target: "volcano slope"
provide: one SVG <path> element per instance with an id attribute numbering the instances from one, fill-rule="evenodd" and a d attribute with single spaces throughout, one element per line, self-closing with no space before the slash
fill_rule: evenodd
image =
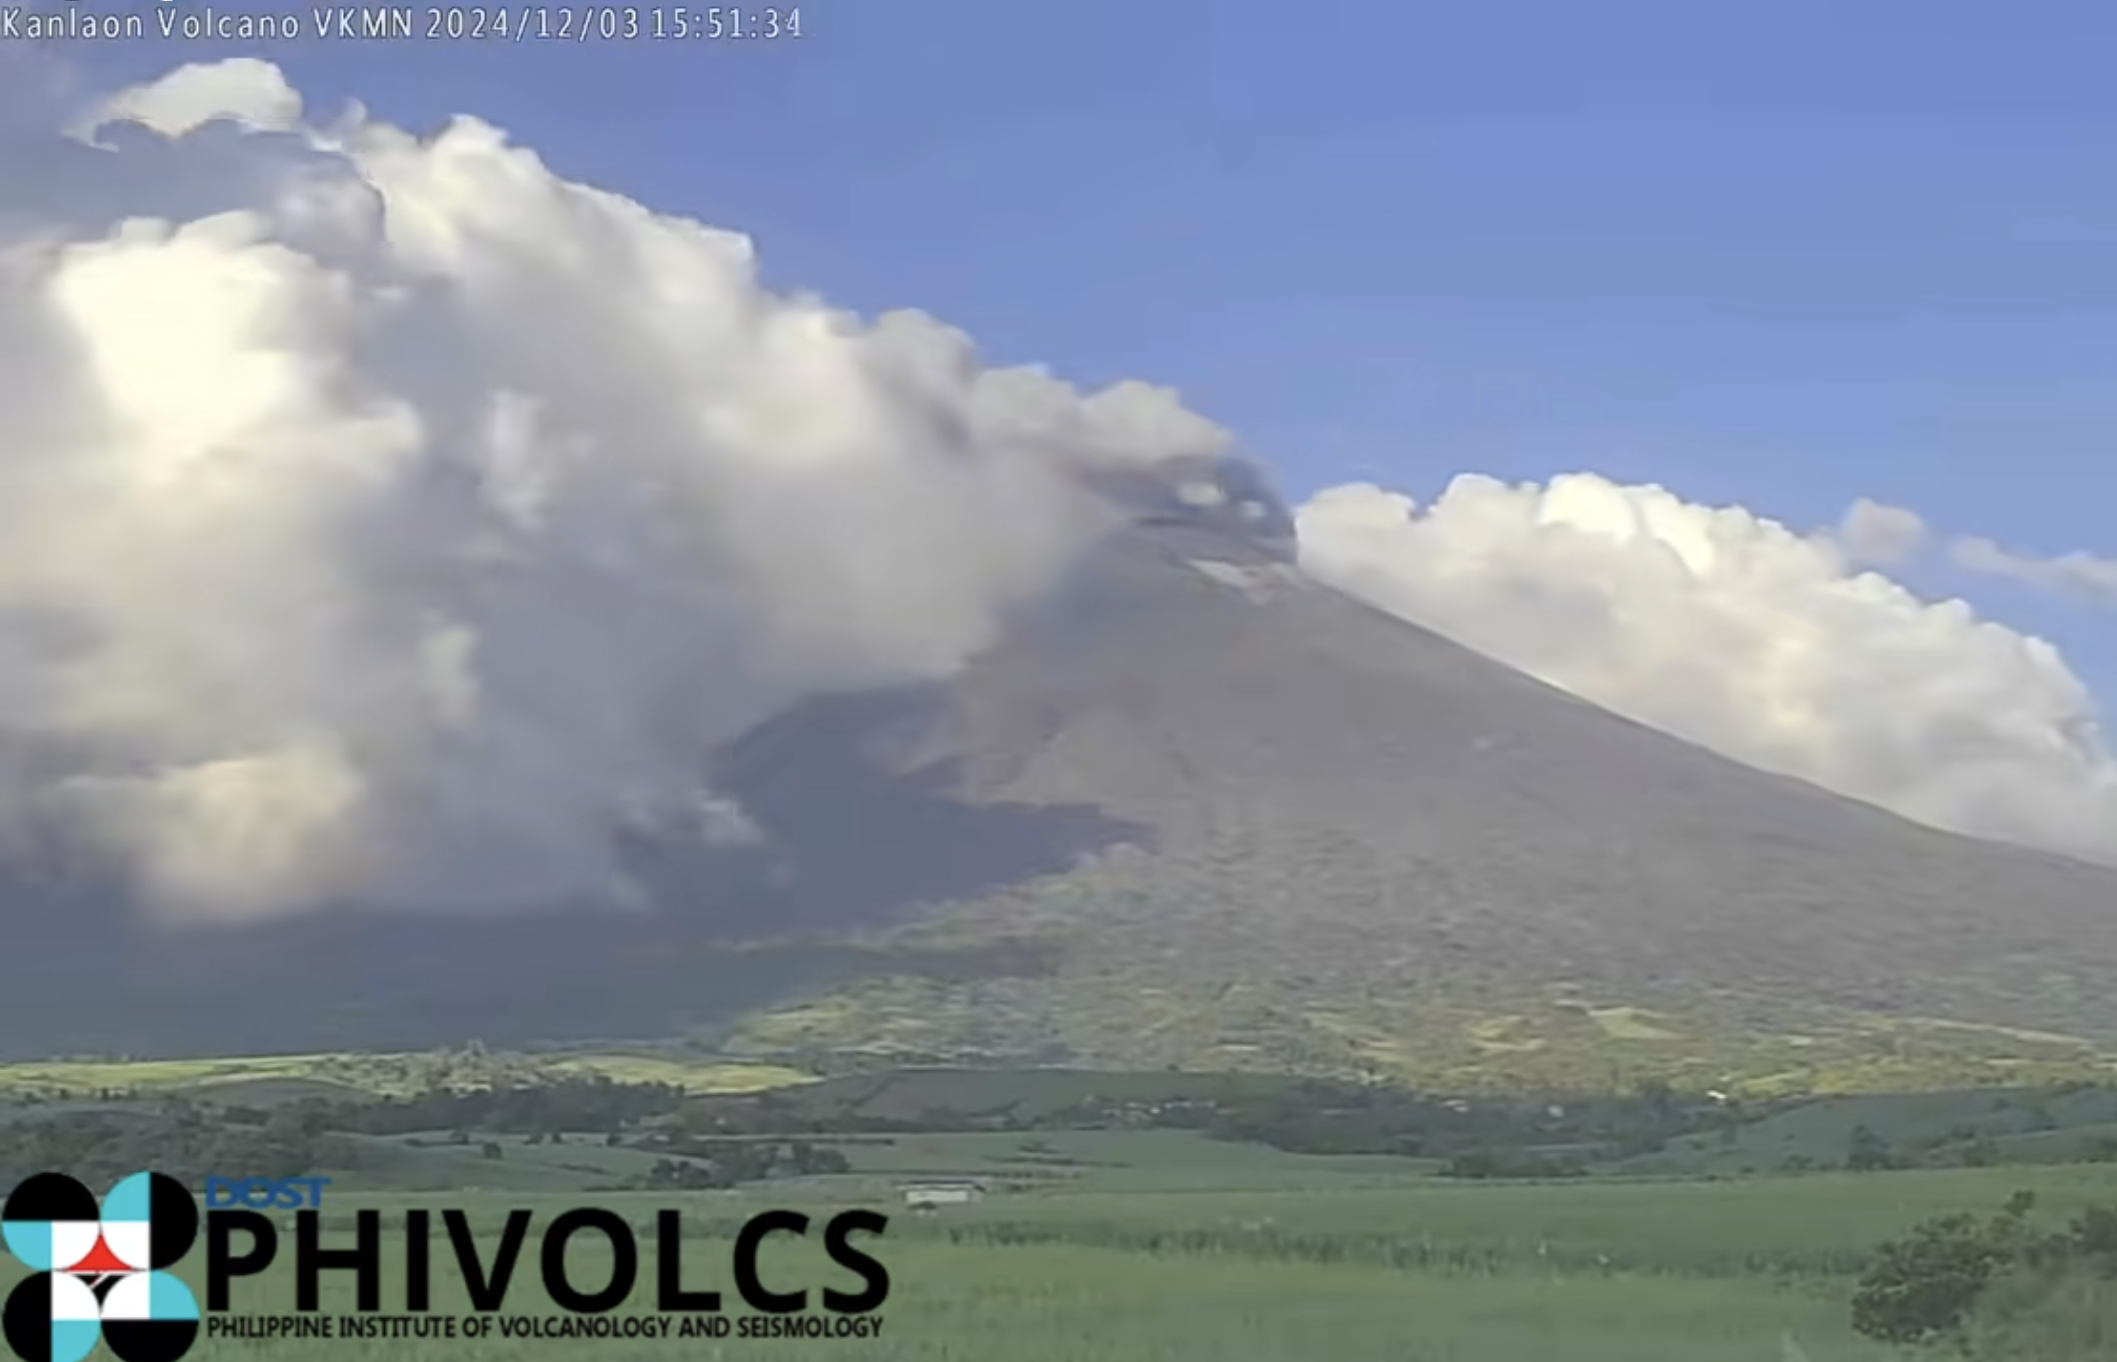
<path id="1" fill-rule="evenodd" d="M 1113 489 L 1138 515 L 992 650 L 946 684 L 820 699 L 786 712 L 714 756 L 714 777 L 766 831 L 763 849 L 710 855 L 642 844 L 635 860 L 661 909 L 645 915 L 546 914 L 490 924 L 351 916 L 275 927 L 237 940 L 155 942 L 130 933 L 100 900 L 39 909 L 36 949 L 0 962 L 0 1021 L 9 1049 L 258 1050 L 690 1034 L 751 1053 L 875 1049 L 935 1059 L 1387 1071 L 1460 1080 L 1492 1069 L 1557 1082 L 1616 1053 L 1658 1072 L 1779 1071 L 1855 1036 L 1882 1054 L 2076 1055 L 2068 1036 L 2117 1042 L 2117 871 L 1932 831 L 1808 785 L 1752 770 L 1599 709 L 1304 578 L 1294 566 L 1289 522 L 1264 491 L 1223 477 L 1225 496 L 1204 507 L 1138 488 Z M 61 1006 L 94 982 L 123 1001 L 92 1016 Z"/>
<path id="2" fill-rule="evenodd" d="M 847 807 L 813 834 L 802 826 L 811 791 L 850 789 L 846 769 L 943 792 L 952 805 L 1052 818 L 1055 839 L 1097 840 L 1076 869 L 960 896 L 919 934 L 936 940 L 1008 937 L 1049 942 L 1055 959 L 1047 978 L 858 989 L 753 1033 L 851 1040 L 884 1018 L 940 1051 L 981 1041 L 1138 1065 L 1252 1058 L 1299 1065 L 1364 1054 L 1381 1065 L 1438 1026 L 1469 1026 L 1467 1054 L 1550 1049 L 1532 1030 L 1573 1019 L 1605 1037 L 1650 1040 L 1658 1027 L 1629 1008 L 1710 1014 L 1732 1034 L 1797 1031 L 1868 1013 L 2109 1036 L 2117 1016 L 2099 985 L 2117 965 L 2117 872 L 1929 830 L 1806 784 L 1755 771 L 1618 717 L 1300 577 L 1281 542 L 1221 523 L 1145 524 L 1106 545 L 1067 593 L 945 689 L 815 704 L 782 717 L 731 752 L 726 774 L 805 863 L 834 863 L 806 910 L 860 918 L 885 907 L 838 897 L 899 880 L 908 865 L 962 865 L 955 842 L 905 839 L 880 801 L 869 816 Z"/>

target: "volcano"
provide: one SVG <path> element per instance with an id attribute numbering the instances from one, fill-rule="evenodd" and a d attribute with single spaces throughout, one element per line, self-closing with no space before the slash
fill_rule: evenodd
<path id="1" fill-rule="evenodd" d="M 482 922 L 427 916 L 329 915 L 243 934 L 163 940 L 127 925 L 115 901 L 77 886 L 19 881 L 5 899 L 12 944 L 0 960 L 0 1041 L 10 1051 L 229 1052 L 683 1036 L 754 1053 L 885 1047 L 920 1056 L 1073 1062 L 1341 1067 L 1405 1055 L 1448 1026 L 1471 1057 L 1549 1044 L 1508 1031 L 1542 1008 L 1613 1038 L 1683 1034 L 1674 1017 L 1734 1038 L 1880 1023 L 2117 1041 L 2117 871 L 1936 831 L 1797 781 L 1757 771 L 1605 711 L 1304 577 L 1286 509 L 1248 465 L 1224 460 L 1107 477 L 1099 489 L 1129 515 L 1061 587 L 1020 614 L 1001 643 L 943 683 L 817 698 L 771 718 L 704 763 L 761 833 L 731 851 L 636 838 L 628 853 L 653 907 L 637 914 L 555 912 Z"/>

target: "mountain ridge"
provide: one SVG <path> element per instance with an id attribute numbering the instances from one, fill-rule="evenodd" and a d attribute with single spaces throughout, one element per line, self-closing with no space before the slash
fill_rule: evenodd
<path id="1" fill-rule="evenodd" d="M 1290 516 L 1250 469 L 1226 462 L 1106 475 L 1102 489 L 1132 515 L 1059 590 L 1025 608 L 1003 641 L 948 681 L 818 698 L 786 710 L 716 752 L 708 772 L 762 830 L 758 846 L 711 849 L 637 836 L 629 857 L 655 911 L 488 919 L 328 916 L 217 938 L 159 940 L 121 924 L 118 905 L 76 887 L 5 894 L 0 912 L 41 951 L 0 962 L 0 1034 L 35 1051 L 179 1044 L 229 1052 L 418 1044 L 690 1035 L 756 1054 L 851 1048 L 1138 1066 L 1238 1064 L 1341 1070 L 1538 1055 L 1520 1027 L 1626 1048 L 1596 1017 L 1614 1008 L 1662 1009 L 1695 1050 L 1779 1065 L 1747 1039 L 1821 1034 L 1925 1052 L 1938 1026 L 2045 1031 L 2117 1043 L 2117 1013 L 2096 982 L 2117 971 L 2117 870 L 1937 831 L 1787 776 L 1761 772 L 1591 704 L 1307 578 L 1298 570 Z M 93 979 L 125 995 L 121 1009 L 93 1024 L 63 1009 Z"/>

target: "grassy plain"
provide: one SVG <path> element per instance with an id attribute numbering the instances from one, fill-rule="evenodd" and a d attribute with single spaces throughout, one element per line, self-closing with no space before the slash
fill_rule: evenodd
<path id="1" fill-rule="evenodd" d="M 210 1343 L 191 1355 L 201 1359 L 417 1356 L 535 1362 L 597 1358 L 636 1362 L 660 1358 L 851 1358 L 936 1362 L 1268 1362 L 1313 1355 L 1353 1362 L 1509 1362 L 1548 1354 L 1583 1362 L 1681 1358 L 1688 1362 L 1772 1362 L 1789 1332 L 1818 1362 L 1882 1357 L 1848 1341 L 1835 1282 L 1775 1282 L 1769 1279 L 1590 1274 L 1548 1271 L 1413 1272 L 1370 1263 L 1255 1256 L 1212 1250 L 1154 1253 L 1099 1245 L 1085 1225 L 1074 1224 L 1079 1240 L 993 1249 L 979 1239 L 957 1244 L 913 1231 L 880 1252 L 895 1281 L 880 1337 L 872 1340 L 619 1342 L 487 1340 L 415 1346 L 379 1342 Z M 766 1273 L 778 1281 L 830 1281 L 820 1253 L 788 1251 Z M 284 1310 L 291 1302 L 291 1283 L 284 1275 L 237 1299 L 245 1311 Z M 531 1315 L 551 1309 L 525 1289 L 508 1304 Z M 707 1264 L 725 1261 L 725 1244 L 687 1244 Z M 579 1253 L 581 1279 L 595 1282 L 608 1266 Z M 326 1309 L 350 1303 L 342 1286 L 325 1300 Z"/>
<path id="2" fill-rule="evenodd" d="M 1991 1210 L 2017 1189 L 2032 1190 L 2048 1215 L 2117 1198 L 2117 1167 L 2105 1165 L 1702 1180 L 1576 1181 L 1547 1184 L 1450 1184 L 1381 1162 L 1279 1154 L 1161 1132 L 1055 1132 L 1037 1142 L 1060 1158 L 1096 1159 L 1070 1189 L 1000 1193 L 926 1217 L 903 1214 L 891 1186 L 895 1177 L 1002 1158 L 1001 1135 L 914 1136 L 910 1145 L 841 1144 L 867 1161 L 842 1177 L 707 1193 L 608 1193 L 586 1190 L 635 1156 L 589 1143 L 515 1145 L 473 1171 L 461 1152 L 400 1140 L 402 1168 L 367 1189 L 350 1176 L 334 1185 L 326 1212 L 327 1241 L 347 1244 L 356 1209 L 461 1206 L 488 1228 L 513 1206 L 534 1209 L 538 1226 L 570 1205 L 609 1205 L 635 1223 L 670 1205 L 686 1214 L 685 1285 L 721 1288 L 740 1317 L 728 1265 L 733 1229 L 755 1210 L 790 1204 L 824 1214 L 852 1203 L 892 1212 L 888 1233 L 874 1248 L 894 1279 L 880 1338 L 856 1340 L 538 1340 L 206 1342 L 192 1358 L 515 1359 L 860 1358 L 907 1362 L 1263 1362 L 1315 1354 L 1341 1362 L 1514 1362 L 1545 1356 L 1577 1362 L 1873 1362 L 1893 1356 L 1849 1333 L 1846 1302 L 1862 1255 L 1877 1242 L 1934 1213 Z M 769 1283 L 854 1286 L 815 1244 L 784 1243 L 767 1260 Z M 294 1278 L 286 1262 L 237 1291 L 241 1313 L 290 1310 Z M 536 1287 L 535 1229 L 506 1313 L 557 1314 Z M 609 1255 L 589 1236 L 570 1255 L 583 1286 L 607 1280 Z M 464 1309 L 452 1272 L 436 1271 L 436 1311 Z M 483 1190 L 407 1194 L 403 1180 L 457 1187 L 483 1176 Z M 325 1278 L 326 1312 L 350 1307 L 350 1283 Z M 395 1266 L 385 1273 L 383 1309 L 402 1309 Z M 652 1306 L 652 1258 L 643 1261 L 637 1306 Z"/>
<path id="3" fill-rule="evenodd" d="M 1921 1137 L 1959 1127 L 2011 1143 L 2090 1139 L 2117 1129 L 2117 1090 L 2083 1087 L 2030 1094 L 1972 1091 L 1828 1098 L 1715 1133 L 1682 1136 L 1645 1160 L 1602 1165 L 1601 1175 L 1537 1183 L 1444 1179 L 1437 1160 L 1395 1156 L 1297 1154 L 1171 1128 L 924 1130 L 804 1137 L 847 1157 L 848 1171 L 719 1191 L 615 1192 L 600 1190 L 651 1172 L 660 1155 L 586 1130 L 554 1141 L 488 1131 L 338 1136 L 352 1155 L 326 1194 L 327 1241 L 348 1244 L 355 1210 L 463 1206 L 486 1232 L 480 1250 L 490 1262 L 504 1211 L 527 1207 L 541 1225 L 567 1207 L 607 1204 L 638 1225 L 666 1206 L 685 1214 L 685 1284 L 720 1288 L 739 1319 L 729 1264 L 735 1227 L 766 1207 L 884 1209 L 892 1223 L 875 1252 L 894 1278 L 879 1338 L 808 1341 L 692 1339 L 204 1342 L 194 1360 L 431 1358 L 438 1362 L 858 1357 L 883 1362 L 1265 1362 L 1311 1356 L 1346 1362 L 1879 1362 L 1895 1356 L 1851 1334 L 1847 1306 L 1860 1265 L 1874 1245 L 1935 1214 L 1992 1211 L 2019 1189 L 2033 1192 L 2043 1218 L 2117 1200 L 2117 1162 L 1849 1174 L 1781 1172 L 1791 1159 L 1842 1160 L 1850 1131 L 1865 1127 L 1908 1149 Z M 376 1055 L 133 1064 L 42 1064 L 0 1068 L 0 1090 L 46 1097 L 23 1114 L 94 1102 L 100 1089 L 259 1102 L 316 1092 L 401 1093 L 435 1082 L 588 1071 L 709 1091 L 774 1088 L 790 1133 L 854 1113 L 912 1119 L 938 1108 L 976 1115 L 1058 1113 L 1092 1093 L 1124 1099 L 1246 1089 L 1261 1077 L 915 1070 L 814 1081 L 798 1070 L 688 1060 L 678 1052 L 580 1052 L 557 1056 Z M 897 1184 L 918 1177 L 981 1177 L 998 1189 L 981 1202 L 921 1217 L 905 1213 Z M 790 1286 L 852 1285 L 815 1244 L 780 1244 L 765 1277 Z M 238 1313 L 283 1314 L 294 1302 L 290 1245 L 278 1266 L 238 1290 Z M 535 1229 L 504 1311 L 513 1317 L 558 1315 L 537 1284 Z M 435 1309 L 467 1312 L 445 1239 L 435 1240 Z M 608 1279 L 608 1254 L 591 1236 L 571 1251 L 584 1286 Z M 325 1277 L 325 1313 L 350 1310 L 350 1282 Z M 383 1310 L 402 1310 L 401 1276 L 393 1264 L 384 1275 Z M 634 1303 L 651 1308 L 654 1265 L 646 1258 Z"/>

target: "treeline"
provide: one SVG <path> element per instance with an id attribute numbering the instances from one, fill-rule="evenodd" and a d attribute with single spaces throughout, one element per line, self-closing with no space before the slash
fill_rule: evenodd
<path id="1" fill-rule="evenodd" d="M 688 1095 L 675 1084 L 618 1082 L 600 1074 L 471 1088 L 434 1087 L 413 1095 L 331 1101 L 309 1099 L 299 1104 L 301 1110 L 315 1113 L 327 1129 L 377 1136 L 392 1136 L 439 1130 L 456 1130 L 527 1136 L 560 1133 L 619 1133 L 679 1112 Z"/>
<path id="2" fill-rule="evenodd" d="M 702 1187 L 732 1186 L 762 1178 L 842 1171 L 842 1156 L 819 1145 L 830 1138 L 877 1137 L 931 1131 L 1153 1128 L 1196 1130 L 1210 1137 L 1304 1153 L 1393 1154 L 1435 1158 L 1457 1177 L 1562 1177 L 1584 1171 L 1591 1160 L 1652 1151 L 1675 1136 L 1738 1122 L 1753 1113 L 1654 1087 L 1620 1097 L 1558 1102 L 1447 1099 L 1378 1085 L 1306 1080 L 1186 1097 L 1091 1097 L 1063 1105 L 1021 1103 L 984 1111 L 931 1107 L 911 1115 L 878 1115 L 798 1089 L 739 1095 L 693 1095 L 670 1083 L 623 1083 L 601 1074 L 495 1082 L 482 1088 L 445 1085 L 394 1097 L 309 1098 L 274 1107 L 174 1099 L 135 1099 L 92 1112 L 53 1110 L 10 1129 L 8 1169 L 77 1168 L 90 1175 L 147 1166 L 202 1173 L 235 1170 L 291 1176 L 320 1165 L 358 1166 L 358 1143 L 340 1137 L 426 1137 L 445 1144 L 479 1144 L 489 1158 L 505 1157 L 499 1136 L 538 1142 L 586 1138 L 656 1153 L 674 1169 L 655 1175 Z"/>
<path id="3" fill-rule="evenodd" d="M 1195 1128 L 1212 1138 L 1263 1145 L 1305 1154 L 1388 1154 L 1444 1160 L 1447 1174 L 1466 1178 L 1567 1176 L 1584 1172 L 1591 1162 L 1651 1154 L 1681 1136 L 1734 1128 L 1762 1113 L 1710 1097 L 1682 1095 L 1653 1083 L 1631 1094 L 1582 1099 L 1451 1099 L 1390 1087 L 1344 1084 L 1315 1084 L 1283 1091 L 1193 1104 L 1169 1104 L 1148 1114 L 1147 1124 Z"/>
<path id="4" fill-rule="evenodd" d="M 0 1127 L 0 1188 L 40 1171 L 64 1171 L 96 1186 L 147 1167 L 195 1182 L 207 1175 L 293 1177 L 324 1169 L 355 1170 L 373 1156 L 358 1137 L 428 1136 L 427 1145 L 478 1146 L 488 1160 L 506 1157 L 500 1136 L 535 1144 L 585 1138 L 662 1155 L 639 1185 L 651 1188 L 726 1188 L 765 1178 L 845 1172 L 850 1165 L 842 1154 L 801 1139 L 753 1140 L 709 1137 L 685 1126 L 680 1118 L 688 1095 L 677 1085 L 622 1083 L 599 1075 L 471 1089 L 439 1087 L 413 1095 L 383 1098 L 307 1099 L 271 1107 L 206 1101 L 191 1097 L 120 1100 L 89 1110 L 39 1103 Z"/>
<path id="5" fill-rule="evenodd" d="M 648 1172 L 627 1182 L 629 1190 L 696 1190 L 725 1189 L 774 1178 L 850 1173 L 851 1162 L 839 1151 L 803 1141 L 707 1140 L 659 1134 L 645 1137 L 636 1147 L 646 1150 L 665 1150 L 677 1156 L 658 1159 Z"/>
<path id="6" fill-rule="evenodd" d="M 151 1167 L 194 1183 L 206 1175 L 299 1176 L 315 1170 L 325 1158 L 323 1131 L 299 1113 L 282 1111 L 257 1122 L 231 1120 L 226 1115 L 188 1103 L 173 1102 L 133 1109 L 55 1112 L 22 1118 L 0 1127 L 0 1186 L 11 1186 L 36 1172 L 66 1172 L 99 1189 L 119 1178 Z"/>
<path id="7" fill-rule="evenodd" d="M 621 1082 L 599 1074 L 476 1089 L 438 1088 L 413 1095 L 365 1101 L 303 1102 L 298 1109 L 304 1120 L 323 1130 L 384 1137 L 447 1131 L 441 1142 L 460 1145 L 479 1142 L 487 1158 L 504 1158 L 504 1147 L 486 1136 L 517 1136 L 530 1145 L 593 1137 L 605 1144 L 661 1155 L 649 1171 L 622 1184 L 642 1190 L 720 1190 L 773 1178 L 849 1172 L 850 1163 L 842 1153 L 799 1139 L 730 1138 L 715 1132 L 686 1105 L 697 1102 L 677 1084 Z"/>
<path id="8" fill-rule="evenodd" d="M 1063 1129 L 1176 1129 L 1303 1154 L 1384 1154 L 1431 1159 L 1445 1176 L 1468 1179 L 1567 1179 L 1652 1155 L 1709 1150 L 1708 1136 L 1733 1149 L 1744 1126 L 1797 1103 L 1749 1104 L 1714 1094 L 1685 1094 L 1651 1081 L 1628 1093 L 1589 1097 L 1447 1097 L 1371 1082 L 1170 1075 L 1165 1089 L 1146 1075 L 1111 1076 L 1119 1095 L 1083 1095 L 1078 1077 L 1054 1078 L 1050 1087 L 1011 1073 L 982 1084 L 974 1074 L 944 1083 L 915 1076 L 906 1082 L 945 1101 L 919 1109 L 871 1110 L 895 1090 L 889 1082 L 815 1085 L 745 1094 L 693 1094 L 672 1083 L 625 1083 L 600 1074 L 557 1076 L 495 1073 L 483 1085 L 467 1085 L 436 1065 L 439 1080 L 402 1097 L 316 1096 L 272 1107 L 153 1097 L 116 1101 L 92 1113 L 49 1105 L 10 1128 L 1 1169 L 170 1167 L 214 1171 L 358 1167 L 363 1136 L 482 1146 L 487 1158 L 505 1157 L 503 1141 L 591 1140 L 653 1153 L 698 1187 L 732 1186 L 762 1178 L 841 1171 L 827 1143 L 938 1131 L 1042 1132 Z M 1840 1150 L 1779 1161 L 1779 1172 L 1801 1166 L 1859 1171 L 2003 1162 L 2024 1156 L 2005 1140 L 2057 1126 L 2041 1106 L 2028 1106 L 1992 1135 L 1964 1125 L 1893 1143 L 1861 1126 Z M 2117 1157 L 2117 1145 L 2105 1140 L 2100 1156 L 2084 1131 L 2078 1158 Z M 2005 1103 L 2043 1098 L 2001 1096 L 1981 1125 L 1996 1129 Z M 2072 1147 L 2039 1146 L 2048 1158 Z"/>
<path id="9" fill-rule="evenodd" d="M 1634 1093 L 1598 1098 L 1450 1098 L 1382 1085 L 1311 1079 L 1207 1095 L 1087 1097 L 1061 1106 L 1022 1104 L 972 1110 L 933 1105 L 909 1115 L 881 1115 L 849 1105 L 827 1105 L 798 1090 L 699 1099 L 685 1108 L 681 1123 L 700 1134 L 751 1135 L 797 1132 L 807 1135 L 878 1136 L 941 1130 L 1021 1133 L 1062 1129 L 1147 1128 L 1194 1130 L 1216 1140 L 1263 1145 L 1305 1154 L 1385 1154 L 1445 1160 L 1461 1176 L 1557 1176 L 1591 1161 L 1651 1154 L 1679 1136 L 1735 1128 L 1766 1110 L 1647 1084 Z M 1554 1149 L 1575 1151 L 1568 1154 L 1515 1152 Z"/>
<path id="10" fill-rule="evenodd" d="M 1356 1264 L 1438 1275 L 1504 1275 L 1526 1271 L 1573 1276 L 1647 1276 L 1684 1279 L 1805 1278 L 1842 1282 L 1867 1264 L 1871 1253 L 1860 1248 L 1764 1251 L 1708 1247 L 1679 1237 L 1660 1244 L 1602 1245 L 1499 1234 L 1486 1239 L 1441 1239 L 1419 1232 L 1290 1227 L 1269 1223 L 1169 1226 L 1124 1219 L 990 1220 L 907 1222 L 903 1234 L 963 1245 L 987 1247 L 1079 1246 L 1149 1254 L 1225 1256 L 1312 1263 Z"/>

